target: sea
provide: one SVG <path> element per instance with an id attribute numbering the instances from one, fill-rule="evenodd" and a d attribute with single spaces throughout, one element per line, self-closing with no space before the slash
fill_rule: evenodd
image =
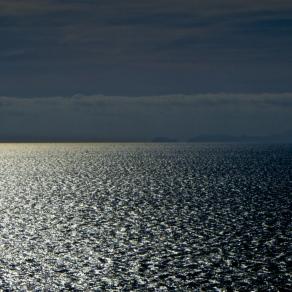
<path id="1" fill-rule="evenodd" d="M 292 145 L 175 143 L 35 143 L 0 144 L 0 291 L 292 291 Z"/>

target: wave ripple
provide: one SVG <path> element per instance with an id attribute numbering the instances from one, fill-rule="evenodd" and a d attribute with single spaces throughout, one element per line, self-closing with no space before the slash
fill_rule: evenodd
<path id="1" fill-rule="evenodd" d="M 0 287 L 4 290 L 39 290 L 54 291 L 58 290 L 169 291 L 193 291 L 197 290 L 220 291 L 292 291 L 291 229 L 292 157 L 292 146 L 284 145 L 136 144 L 1 144 L 0 150 Z"/>

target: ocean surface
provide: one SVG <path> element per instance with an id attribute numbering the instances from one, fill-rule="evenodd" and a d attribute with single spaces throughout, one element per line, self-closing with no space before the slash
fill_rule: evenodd
<path id="1" fill-rule="evenodd" d="M 292 291 L 292 145 L 181 144 L 0 144 L 0 290 L 17 291 L 217 291 Z"/>

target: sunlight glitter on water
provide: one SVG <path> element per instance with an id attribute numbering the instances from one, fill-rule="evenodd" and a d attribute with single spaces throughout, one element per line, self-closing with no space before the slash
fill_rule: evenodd
<path id="1" fill-rule="evenodd" d="M 292 260 L 289 256 L 291 238 L 292 145 L 142 144 L 85 144 L 0 144 L 0 288 L 11 290 L 43 290 L 54 291 L 62 289 L 89 290 L 134 290 L 161 291 L 165 290 L 182 291 L 227 289 L 244 291 L 255 289 L 274 291 L 292 288 L 291 268 Z"/>

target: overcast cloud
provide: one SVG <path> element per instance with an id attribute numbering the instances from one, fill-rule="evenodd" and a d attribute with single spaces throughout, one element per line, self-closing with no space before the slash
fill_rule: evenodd
<path id="1" fill-rule="evenodd" d="M 149 0 L 145 1 L 129 0 L 0 0 L 0 139 L 45 138 L 78 138 L 104 140 L 151 139 L 156 136 L 169 136 L 185 140 L 195 135 L 219 133 L 257 135 L 270 135 L 291 130 L 292 54 L 292 2 L 284 0 L 220 0 Z"/>
<path id="2" fill-rule="evenodd" d="M 166 136 L 182 140 L 187 140 L 193 136 L 205 134 L 210 135 L 218 134 L 245 135 L 277 135 L 292 131 L 292 93 L 273 94 L 269 93 L 257 94 L 229 94 L 222 93 L 214 94 L 147 96 L 133 97 L 93 95 L 76 95 L 69 97 L 36 97 L 32 98 L 0 97 L 0 112 L 1 118 L 0 135 L 4 139 L 19 137 L 23 139 L 81 139 L 104 141 L 126 140 L 137 141 L 148 141 L 158 136 Z"/>
<path id="3" fill-rule="evenodd" d="M 217 92 L 255 93 L 264 92 L 291 92 L 292 58 L 292 2 L 283 0 L 249 1 L 157 0 L 140 1 L 128 0 L 123 1 L 105 0 L 98 1 L 78 0 L 71 1 L 49 0 L 0 0 L 0 35 L 1 39 L 0 52 L 1 69 L 0 74 L 1 95 L 14 96 L 42 96 L 73 95 L 77 92 L 92 94 L 99 92 L 105 95 L 160 95 L 181 93 L 186 94 Z"/>

